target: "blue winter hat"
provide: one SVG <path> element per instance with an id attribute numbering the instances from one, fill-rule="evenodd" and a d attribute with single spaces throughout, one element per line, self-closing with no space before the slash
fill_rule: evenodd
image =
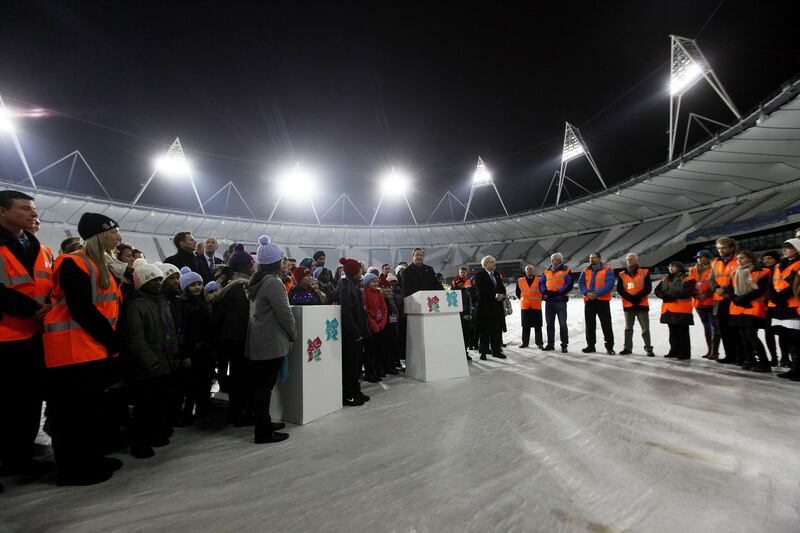
<path id="1" fill-rule="evenodd" d="M 180 270 L 180 287 L 181 291 L 185 291 L 188 286 L 196 282 L 203 283 L 203 279 L 199 274 L 194 272 L 188 267 L 182 267 Z"/>
<path id="2" fill-rule="evenodd" d="M 310 268 L 313 264 L 312 258 L 308 257 L 304 257 L 299 264 L 299 266 Z"/>
<path id="3" fill-rule="evenodd" d="M 205 294 L 209 294 L 217 291 L 221 288 L 220 287 L 218 283 L 214 281 L 211 281 L 205 285 L 204 288 L 204 292 Z"/>
<path id="4" fill-rule="evenodd" d="M 259 245 L 257 252 L 257 264 L 272 264 L 282 260 L 284 256 L 284 252 L 279 245 L 272 243 L 270 237 L 263 235 L 258 238 Z"/>
<path id="5" fill-rule="evenodd" d="M 378 280 L 378 276 L 375 275 L 370 272 L 369 272 L 363 276 L 363 282 L 365 287 L 373 280 Z"/>
<path id="6" fill-rule="evenodd" d="M 713 259 L 713 254 L 709 251 L 704 249 L 697 252 L 695 256 L 695 259 L 702 257 L 704 257 L 708 259 Z"/>

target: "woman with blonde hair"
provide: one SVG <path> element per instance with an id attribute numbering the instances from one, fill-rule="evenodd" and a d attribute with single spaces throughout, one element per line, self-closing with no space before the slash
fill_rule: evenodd
<path id="1" fill-rule="evenodd" d="M 78 224 L 79 235 L 84 239 L 84 246 L 75 253 L 60 255 L 54 266 L 53 307 L 45 318 L 43 338 L 49 388 L 48 404 L 52 420 L 51 435 L 58 472 L 57 485 L 89 485 L 103 482 L 122 466 L 121 460 L 103 457 L 103 393 L 110 383 L 110 360 L 119 353 L 116 329 L 119 312 L 120 296 L 119 285 L 109 269 L 108 255 L 121 241 L 118 224 L 107 216 L 95 213 L 84 213 Z"/>

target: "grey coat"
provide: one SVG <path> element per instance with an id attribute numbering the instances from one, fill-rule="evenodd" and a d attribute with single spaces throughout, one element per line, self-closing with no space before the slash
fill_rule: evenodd
<path id="1" fill-rule="evenodd" d="M 294 318 L 283 283 L 276 274 L 267 274 L 262 276 L 255 275 L 245 287 L 247 296 L 250 301 L 250 316 L 245 348 L 245 357 L 254 361 L 260 361 L 280 358 L 288 355 L 292 343 L 297 335 L 296 327 Z"/>

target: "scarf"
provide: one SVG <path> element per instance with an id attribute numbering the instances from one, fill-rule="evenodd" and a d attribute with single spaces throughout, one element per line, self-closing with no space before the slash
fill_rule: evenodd
<path id="1" fill-rule="evenodd" d="M 734 294 L 737 296 L 743 296 L 757 288 L 757 285 L 752 280 L 751 274 L 755 266 L 751 265 L 748 267 L 739 266 L 734 274 Z"/>
<path id="2" fill-rule="evenodd" d="M 118 280 L 122 279 L 128 267 L 128 263 L 117 259 L 110 254 L 106 252 L 106 261 L 109 269 L 112 273 Z"/>

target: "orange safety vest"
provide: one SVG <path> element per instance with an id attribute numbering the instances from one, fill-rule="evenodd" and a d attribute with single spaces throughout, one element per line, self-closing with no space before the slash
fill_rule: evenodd
<path id="1" fill-rule="evenodd" d="M 712 261 L 711 268 L 714 274 L 714 281 L 717 287 L 725 287 L 731 284 L 731 277 L 739 266 L 735 256 L 726 264 L 720 259 L 715 259 Z M 714 293 L 713 299 L 721 302 L 724 298 Z"/>
<path id="2" fill-rule="evenodd" d="M 287 292 L 287 296 L 291 290 L 295 285 L 294 281 L 290 278 L 287 282 L 284 283 L 286 294 Z"/>
<path id="3" fill-rule="evenodd" d="M 544 274 L 546 279 L 546 289 L 549 291 L 560 291 L 565 285 L 565 277 L 572 272 L 569 267 L 565 267 L 564 269 L 560 269 L 554 272 L 552 269 L 546 269 Z"/>
<path id="4" fill-rule="evenodd" d="M 48 256 L 45 245 L 40 245 L 39 253 L 34 263 L 33 277 L 11 251 L 5 246 L 0 247 L 0 281 L 6 288 L 15 290 L 43 305 L 48 303 L 52 289 L 52 259 Z M 0 318 L 0 342 L 18 341 L 28 339 L 41 331 L 41 323 L 33 317 L 27 318 L 14 317 L 4 312 Z"/>
<path id="5" fill-rule="evenodd" d="M 73 261 L 79 268 L 89 276 L 92 289 L 92 300 L 97 309 L 108 321 L 116 331 L 121 297 L 118 285 L 113 275 L 110 275 L 110 287 L 104 290 L 100 285 L 98 266 L 82 249 L 76 252 L 59 256 L 54 267 L 53 307 L 45 318 L 43 336 L 46 368 L 50 368 L 101 360 L 109 357 L 106 348 L 85 331 L 71 316 L 58 276 L 62 263 L 67 260 Z"/>
<path id="6" fill-rule="evenodd" d="M 626 291 L 630 294 L 634 295 L 644 291 L 645 279 L 649 274 L 649 270 L 645 268 L 639 267 L 637 270 L 636 275 L 632 276 L 624 269 L 620 274 L 620 278 Z M 644 296 L 637 305 L 642 306 L 649 306 L 649 301 L 647 296 Z M 634 304 L 623 298 L 622 300 L 624 309 L 635 306 Z"/>
<path id="7" fill-rule="evenodd" d="M 597 272 L 597 279 L 595 284 L 595 288 L 604 286 L 606 280 L 606 276 L 613 276 L 614 274 L 612 269 L 606 265 Z M 585 283 L 587 290 L 590 286 L 593 275 L 593 271 L 591 267 L 584 269 Z M 609 301 L 613 298 L 611 292 L 610 292 L 602 296 L 597 296 L 595 300 L 602 301 Z M 584 302 L 589 301 L 589 297 L 583 296 Z"/>
<path id="8" fill-rule="evenodd" d="M 464 283 L 462 289 L 470 288 L 472 286 L 471 281 L 469 278 L 464 278 Z M 456 287 L 456 283 L 459 278 L 458 276 L 452 280 L 451 282 L 451 286 L 454 290 Z"/>
<path id="9" fill-rule="evenodd" d="M 772 279 L 772 283 L 775 291 L 782 291 L 789 287 L 789 282 L 787 281 L 793 272 L 797 275 L 800 275 L 800 261 L 795 261 L 782 271 L 779 263 L 774 268 L 774 274 Z M 800 314 L 800 301 L 796 296 L 792 295 L 787 301 L 786 307 L 793 308 L 798 308 L 798 314 Z M 776 304 L 770 301 L 767 307 L 776 307 Z"/>
<path id="10" fill-rule="evenodd" d="M 767 298 L 765 294 L 751 301 L 751 307 L 749 308 L 740 307 L 731 302 L 729 309 L 730 315 L 748 315 L 762 318 L 766 318 L 767 304 Z M 752 272 L 751 275 L 753 283 L 757 284 L 759 280 L 765 276 L 769 276 L 769 269 L 760 269 L 762 270 Z"/>
<path id="11" fill-rule="evenodd" d="M 712 267 L 707 268 L 703 273 L 698 275 L 698 271 L 696 266 L 688 268 L 690 275 L 695 282 L 695 297 L 692 298 L 693 306 L 695 308 L 713 307 L 714 303 L 714 295 L 705 297 L 702 295 L 709 291 L 710 287 L 710 280 L 712 271 Z"/>
<path id="12" fill-rule="evenodd" d="M 525 310 L 532 309 L 537 310 L 541 310 L 542 306 L 542 295 L 540 291 L 537 277 L 534 277 L 533 284 L 529 286 L 526 277 L 520 277 L 517 282 L 520 290 L 520 309 Z"/>
<path id="13" fill-rule="evenodd" d="M 675 314 L 692 314 L 693 308 L 691 298 L 683 298 L 675 301 L 667 302 L 662 301 L 661 314 L 662 316 L 668 312 Z M 688 277 L 683 280 L 684 282 L 689 279 Z"/>

